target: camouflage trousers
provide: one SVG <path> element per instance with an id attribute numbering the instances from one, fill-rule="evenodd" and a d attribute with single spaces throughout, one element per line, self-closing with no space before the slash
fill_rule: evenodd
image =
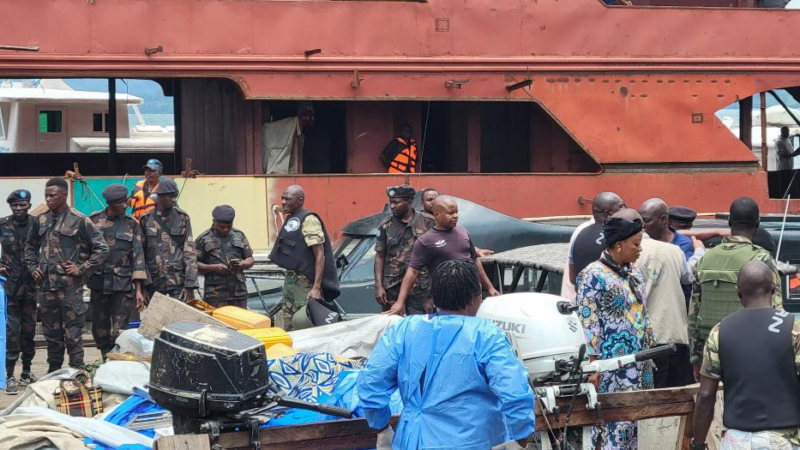
<path id="1" fill-rule="evenodd" d="M 152 297 L 156 291 L 162 294 L 172 298 L 178 301 L 183 291 L 183 288 L 176 288 L 168 289 L 166 288 L 158 290 L 152 285 L 148 285 L 145 289 L 148 298 L 152 298 Z"/>
<path id="2" fill-rule="evenodd" d="M 419 289 L 416 282 L 406 300 L 405 309 L 405 315 L 425 314 L 425 304 L 430 296 L 430 289 Z M 401 285 L 399 284 L 384 290 L 386 291 L 387 303 L 381 307 L 383 312 L 389 311 L 397 300 L 398 299 Z"/>
<path id="3" fill-rule="evenodd" d="M 29 371 L 35 354 L 34 340 L 36 329 L 37 306 L 35 296 L 35 288 L 20 282 L 18 286 L 9 286 L 16 292 L 8 292 L 8 318 L 6 332 L 6 370 L 8 374 L 13 374 L 16 363 L 21 353 L 23 370 Z"/>
<path id="4" fill-rule="evenodd" d="M 92 291 L 91 296 L 91 302 L 92 310 L 91 314 L 92 326 L 92 333 L 97 347 L 101 352 L 103 359 L 114 348 L 116 340 L 122 330 L 127 328 L 130 317 L 130 313 L 133 308 L 135 299 L 134 292 L 123 292 L 107 294 Z"/>
<path id="5" fill-rule="evenodd" d="M 53 291 L 39 291 L 37 298 L 39 304 L 44 336 L 47 343 L 47 351 L 48 373 L 60 369 L 63 365 L 65 347 L 69 357 L 69 367 L 84 368 L 84 354 L 82 334 L 87 308 L 83 301 L 82 292 L 82 287 L 70 287 L 61 290 Z"/>
<path id="6" fill-rule="evenodd" d="M 281 300 L 281 310 L 275 315 L 275 326 L 282 328 L 286 331 L 293 331 L 292 318 L 296 312 L 306 305 L 308 294 L 312 288 L 313 284 L 308 278 L 301 274 L 293 271 L 287 271 L 283 288 L 283 296 Z"/>
<path id="7" fill-rule="evenodd" d="M 222 284 L 208 285 L 204 285 L 203 300 L 216 308 L 227 306 L 235 306 L 247 309 L 247 296 L 237 295 L 234 289 L 230 289 L 230 286 L 226 284 Z"/>
<path id="8" fill-rule="evenodd" d="M 800 449 L 800 446 L 793 444 L 779 432 L 768 431 L 756 432 L 748 432 L 732 429 L 726 429 L 721 442 L 721 450 L 795 450 Z"/>

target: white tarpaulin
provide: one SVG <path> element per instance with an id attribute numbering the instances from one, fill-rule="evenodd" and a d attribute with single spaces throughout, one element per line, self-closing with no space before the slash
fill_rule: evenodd
<path id="1" fill-rule="evenodd" d="M 146 362 L 132 361 L 108 361 L 99 367 L 93 381 L 94 385 L 102 388 L 105 393 L 111 393 L 124 394 L 129 396 L 134 394 L 134 388 L 139 387 L 143 389 L 149 381 L 150 373 L 150 364 Z"/>
<path id="2" fill-rule="evenodd" d="M 378 340 L 387 329 L 401 318 L 395 315 L 376 315 L 356 320 L 345 321 L 329 325 L 290 332 L 293 342 L 292 347 L 299 352 L 307 352 L 311 353 L 326 352 L 338 357 L 351 358 L 368 358 Z"/>
<path id="3" fill-rule="evenodd" d="M 117 448 L 126 444 L 140 444 L 152 449 L 153 442 L 152 439 L 136 432 L 104 421 L 80 417 L 72 417 L 49 409 L 38 407 L 23 407 L 18 409 L 19 414 L 37 416 L 49 419 L 60 424 L 76 433 L 113 448 Z"/>
<path id="4" fill-rule="evenodd" d="M 22 450 L 45 449 L 70 450 L 86 450 L 84 443 L 83 435 L 63 425 L 52 419 L 40 415 L 26 414 L 17 414 L 0 418 L 0 447 L 6 450 Z"/>
<path id="5" fill-rule="evenodd" d="M 298 117 L 291 117 L 277 121 L 265 123 L 262 130 L 263 142 L 262 141 L 263 165 L 264 174 L 277 173 L 297 173 L 297 138 L 301 133 Z"/>

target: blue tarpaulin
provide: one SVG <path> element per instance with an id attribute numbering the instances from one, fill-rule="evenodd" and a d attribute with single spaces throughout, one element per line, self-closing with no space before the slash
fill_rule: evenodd
<path id="1" fill-rule="evenodd" d="M 108 415 L 103 419 L 107 422 L 124 427 L 137 414 L 162 411 L 164 409 L 151 401 L 135 395 L 130 397 L 116 408 Z M 138 444 L 122 445 L 117 450 L 151 450 L 149 447 Z M 95 442 L 88 438 L 84 441 L 88 444 L 96 444 L 96 450 L 116 450 Z M 138 433 L 148 437 L 153 438 L 155 434 L 153 429 L 137 431 Z"/>
<path id="2" fill-rule="evenodd" d="M 316 402 L 342 407 L 354 411 L 354 418 L 364 418 L 363 412 L 357 408 L 358 402 L 356 383 L 360 369 L 340 370 L 330 381 L 335 384 L 330 394 L 320 392 Z M 105 417 L 105 421 L 124 427 L 136 414 L 162 411 L 164 408 L 144 398 L 135 395 L 130 397 Z M 262 427 L 272 427 L 320 422 L 334 420 L 338 420 L 342 418 L 321 414 L 316 412 L 298 409 L 289 409 L 280 417 L 271 420 Z M 86 444 L 95 444 L 97 450 L 152 450 L 142 445 L 127 445 L 114 449 L 94 442 L 90 439 L 85 439 Z M 398 390 L 391 398 L 390 406 L 393 414 L 399 414 L 402 410 L 402 403 Z M 154 437 L 154 429 L 137 431 L 139 433 L 148 437 Z"/>

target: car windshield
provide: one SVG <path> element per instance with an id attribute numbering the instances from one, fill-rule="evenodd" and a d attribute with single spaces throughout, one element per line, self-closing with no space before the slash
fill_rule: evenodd
<path id="1" fill-rule="evenodd" d="M 337 258 L 342 255 L 348 258 L 352 255 L 353 252 L 361 241 L 361 239 L 351 237 L 351 236 L 344 235 L 334 242 L 333 249 L 333 253 Z"/>
<path id="2" fill-rule="evenodd" d="M 348 258 L 350 265 L 349 270 L 342 276 L 341 281 L 348 282 L 354 282 L 372 280 L 374 279 L 375 243 L 375 237 L 364 237 L 360 242 L 357 248 L 353 253 L 353 256 Z"/>

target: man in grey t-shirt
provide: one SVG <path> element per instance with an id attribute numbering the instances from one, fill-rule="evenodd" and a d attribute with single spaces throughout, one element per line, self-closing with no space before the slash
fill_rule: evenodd
<path id="1" fill-rule="evenodd" d="M 478 260 L 478 255 L 466 229 L 457 226 L 458 216 L 458 205 L 453 197 L 445 196 L 438 196 L 433 204 L 433 211 L 435 222 L 434 227 L 418 238 L 413 248 L 410 263 L 402 282 L 399 295 L 397 300 L 390 310 L 385 313 L 403 315 L 405 308 L 405 301 L 422 268 L 426 266 L 432 278 L 437 267 L 442 263 L 449 260 L 473 260 L 477 267 L 481 283 L 491 297 L 500 294 L 492 285 Z M 426 305 L 426 312 L 433 312 L 433 305 Z"/>

